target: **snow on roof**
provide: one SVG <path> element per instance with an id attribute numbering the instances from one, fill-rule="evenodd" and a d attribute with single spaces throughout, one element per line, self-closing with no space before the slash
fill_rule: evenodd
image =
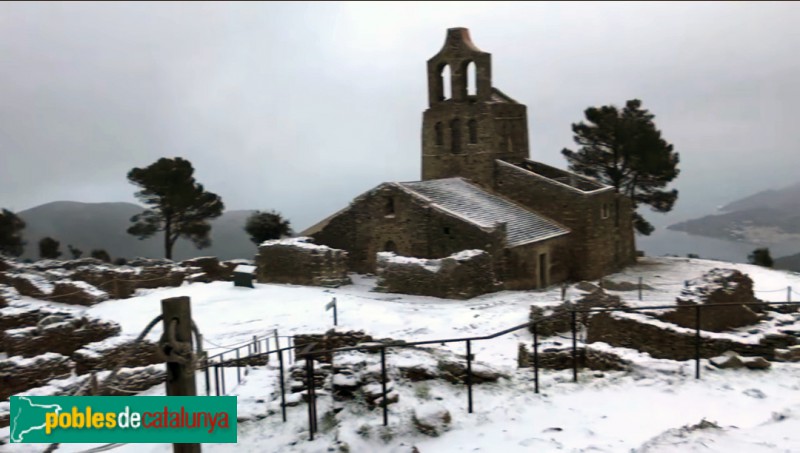
<path id="1" fill-rule="evenodd" d="M 233 273 L 242 273 L 251 274 L 255 273 L 256 269 L 256 266 L 250 265 L 237 265 L 234 269 Z"/>
<path id="2" fill-rule="evenodd" d="M 313 238 L 302 236 L 304 237 L 299 237 L 279 239 L 265 241 L 260 244 L 259 247 L 268 246 L 284 245 L 285 246 L 292 246 L 309 249 L 315 249 L 321 251 L 334 250 L 327 246 L 315 244 L 313 242 Z"/>
<path id="3" fill-rule="evenodd" d="M 515 246 L 567 234 L 569 230 L 525 208 L 505 199 L 487 192 L 461 178 L 448 178 L 425 181 L 400 183 L 400 185 L 417 195 L 430 200 L 433 204 L 458 215 L 479 226 L 489 228 L 498 223 L 506 223 L 508 246 Z"/>

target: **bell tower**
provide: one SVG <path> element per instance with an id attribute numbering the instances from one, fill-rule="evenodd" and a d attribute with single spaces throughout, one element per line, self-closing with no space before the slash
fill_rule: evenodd
<path id="1" fill-rule="evenodd" d="M 461 176 L 490 189 L 494 186 L 494 163 L 496 159 L 518 162 L 528 158 L 528 138 L 526 106 L 518 103 L 492 86 L 491 54 L 478 49 L 472 41 L 467 28 L 448 28 L 444 47 L 427 62 L 428 92 L 429 107 L 423 114 L 422 137 L 422 179 L 427 180 Z"/>

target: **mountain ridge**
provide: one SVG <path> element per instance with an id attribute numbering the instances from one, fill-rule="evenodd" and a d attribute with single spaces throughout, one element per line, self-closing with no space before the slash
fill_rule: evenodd
<path id="1" fill-rule="evenodd" d="M 142 241 L 126 232 L 132 216 L 142 212 L 145 208 L 137 204 L 128 202 L 99 202 L 91 203 L 66 200 L 45 203 L 16 213 L 27 224 L 22 234 L 27 243 L 22 258 L 38 259 L 38 241 L 47 235 L 61 242 L 62 258 L 71 258 L 67 246 L 72 245 L 83 251 L 85 257 L 94 249 L 105 249 L 113 258 L 164 257 L 162 232 Z M 218 218 L 211 220 L 211 247 L 198 249 L 189 241 L 180 238 L 176 243 L 173 254 L 176 261 L 199 256 L 216 256 L 222 259 L 244 258 L 251 259 L 258 251 L 243 229 L 247 218 L 254 210 L 228 210 Z"/>

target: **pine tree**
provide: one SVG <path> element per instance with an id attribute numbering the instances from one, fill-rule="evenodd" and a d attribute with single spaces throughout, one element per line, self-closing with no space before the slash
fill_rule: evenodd
<path id="1" fill-rule="evenodd" d="M 23 253 L 26 242 L 23 240 L 22 231 L 25 227 L 25 222 L 12 212 L 6 209 L 2 209 L 0 213 L 0 254 L 4 254 L 15 257 L 20 257 Z"/>
<path id="2" fill-rule="evenodd" d="M 257 245 L 267 240 L 274 239 L 278 239 L 282 237 L 292 235 L 292 230 L 289 221 L 285 219 L 278 213 L 274 211 L 266 212 L 257 211 L 249 216 L 246 222 L 245 229 L 249 236 L 251 241 Z"/>
<path id="3" fill-rule="evenodd" d="M 40 258 L 45 259 L 58 259 L 63 253 L 59 250 L 60 246 L 60 242 L 50 237 L 43 237 L 39 242 L 39 252 Z"/>
<path id="4" fill-rule="evenodd" d="M 134 195 L 149 207 L 143 212 L 131 218 L 132 225 L 126 232 L 141 239 L 149 238 L 160 231 L 164 231 L 164 245 L 166 259 L 172 259 L 173 246 L 180 236 L 192 241 L 197 248 L 203 248 L 212 244 L 209 235 L 211 228 L 208 220 L 221 216 L 225 205 L 219 196 L 204 189 L 203 185 L 196 182 L 193 176 L 194 170 L 190 162 L 178 157 L 173 159 L 163 158 L 145 168 L 134 168 L 128 174 L 128 181 L 142 189 Z"/>
<path id="5" fill-rule="evenodd" d="M 76 260 L 80 258 L 83 254 L 83 251 L 77 248 L 70 244 L 67 248 L 68 248 L 69 253 L 72 255 L 72 259 Z"/>
<path id="6" fill-rule="evenodd" d="M 107 251 L 103 249 L 94 249 L 89 253 L 92 258 L 100 260 L 109 263 L 111 262 L 111 258 Z"/>
<path id="7" fill-rule="evenodd" d="M 770 268 L 774 265 L 770 252 L 769 248 L 758 248 L 752 251 L 748 256 L 748 263 Z"/>
<path id="8" fill-rule="evenodd" d="M 628 100 L 622 112 L 614 106 L 590 107 L 584 112 L 587 121 L 572 125 L 575 141 L 581 147 L 577 152 L 565 148 L 562 153 L 568 161 L 570 170 L 596 179 L 615 188 L 617 192 L 623 194 L 632 200 L 634 208 L 642 204 L 649 205 L 654 212 L 667 212 L 671 210 L 678 196 L 677 190 L 662 190 L 678 176 L 679 154 L 673 151 L 673 145 L 665 141 L 653 121 L 654 115 L 641 108 L 641 100 Z M 634 226 L 639 233 L 649 235 L 655 228 L 638 213 L 634 212 Z"/>

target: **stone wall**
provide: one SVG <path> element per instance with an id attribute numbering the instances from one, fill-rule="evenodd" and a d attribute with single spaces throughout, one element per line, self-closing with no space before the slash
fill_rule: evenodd
<path id="1" fill-rule="evenodd" d="M 43 384 L 50 380 L 69 376 L 73 365 L 69 358 L 57 353 L 48 353 L 31 358 L 24 358 L 17 356 L 8 359 L 0 360 L 0 400 L 6 400 L 12 395 Z"/>
<path id="2" fill-rule="evenodd" d="M 545 307 L 534 305 L 530 307 L 529 321 L 537 321 L 537 332 L 539 336 L 544 337 L 571 331 L 572 325 L 572 310 L 583 310 L 591 308 L 622 308 L 626 306 L 618 296 L 606 294 L 601 288 L 585 296 L 574 303 L 568 301 L 555 306 Z M 592 314 L 587 312 L 576 313 L 576 322 L 586 324 Z M 533 333 L 533 325 L 528 328 Z"/>
<path id="3" fill-rule="evenodd" d="M 59 281 L 54 283 L 54 288 L 48 299 L 55 302 L 78 305 L 90 306 L 108 299 L 108 293 L 98 289 L 89 283 L 78 281 L 68 281 Z"/>
<path id="4" fill-rule="evenodd" d="M 695 334 L 692 330 L 670 325 L 645 316 L 626 313 L 596 313 L 589 321 L 587 327 L 587 343 L 604 342 L 613 346 L 629 348 L 648 353 L 655 358 L 677 360 L 689 360 L 695 358 Z M 713 337 L 701 331 L 700 354 L 702 358 L 711 358 L 730 350 L 743 355 L 764 357 L 771 361 L 775 355 L 775 343 L 768 338 L 757 344 L 738 342 L 727 338 Z"/>
<path id="5" fill-rule="evenodd" d="M 592 370 L 607 371 L 624 371 L 630 369 L 630 363 L 612 352 L 599 350 L 590 346 L 577 350 L 577 364 L 578 368 L 587 368 Z M 550 348 L 548 349 L 540 350 L 538 356 L 538 365 L 540 368 L 557 370 L 572 369 L 573 365 L 572 349 L 567 349 Z M 524 347 L 525 360 L 520 361 L 520 368 L 533 367 L 535 362 L 533 352 Z"/>
<path id="6" fill-rule="evenodd" d="M 677 303 L 681 308 L 666 313 L 658 318 L 686 327 L 695 328 L 697 323 L 695 306 L 702 305 L 700 316 L 700 329 L 718 332 L 755 324 L 760 321 L 760 317 L 754 310 L 761 311 L 762 307 L 755 307 L 751 308 L 743 305 L 736 305 L 714 306 L 719 304 L 742 303 L 756 303 L 761 301 L 754 297 L 753 283 L 749 276 L 733 269 L 723 269 L 715 268 L 705 274 L 700 278 L 689 281 L 677 299 Z"/>
<path id="7" fill-rule="evenodd" d="M 259 253 L 256 258 L 257 274 L 257 282 L 262 283 L 278 283 L 321 286 L 335 286 L 352 283 L 348 277 L 347 258 L 347 252 L 325 246 L 313 244 L 311 238 L 302 237 L 296 238 L 266 241 L 259 246 Z"/>
<path id="8" fill-rule="evenodd" d="M 157 346 L 152 342 L 145 340 L 139 342 L 127 337 L 114 337 L 109 339 L 89 344 L 74 352 L 71 357 L 75 364 L 75 372 L 80 375 L 96 371 L 111 369 L 117 366 L 132 367 L 140 367 L 164 362 L 157 352 Z"/>
<path id="9" fill-rule="evenodd" d="M 571 187 L 510 163 L 498 162 L 495 191 L 570 228 L 570 280 L 594 280 L 635 262 L 635 242 L 632 224 L 630 200 L 615 193 L 613 189 L 586 191 Z M 532 161 L 525 161 L 526 166 L 544 171 L 564 172 Z"/>
<path id="10" fill-rule="evenodd" d="M 520 290 L 536 288 L 543 288 L 567 280 L 569 273 L 569 246 L 570 236 L 568 235 L 523 245 L 512 248 L 506 250 L 506 257 L 502 272 L 497 274 L 504 284 L 504 288 L 508 290 Z M 545 270 L 543 280 L 540 270 L 540 255 L 545 255 Z"/>
<path id="11" fill-rule="evenodd" d="M 452 299 L 467 299 L 500 289 L 500 285 L 496 282 L 491 257 L 484 250 L 465 250 L 445 258 L 432 260 L 402 257 L 389 252 L 378 253 L 377 291 L 431 296 Z"/>
<path id="12" fill-rule="evenodd" d="M 20 355 L 24 357 L 32 357 L 48 352 L 54 352 L 68 356 L 85 345 L 120 334 L 120 326 L 114 322 L 87 318 L 53 317 L 42 319 L 38 326 L 7 330 L 4 334 L 4 347 L 9 355 Z"/>
<path id="13" fill-rule="evenodd" d="M 362 331 L 353 331 L 339 332 L 332 329 L 324 334 L 307 334 L 295 335 L 293 341 L 295 348 L 295 355 L 303 350 L 305 346 L 313 343 L 316 344 L 310 351 L 320 351 L 346 347 L 352 347 L 362 343 L 366 343 L 373 342 L 373 338 Z M 314 360 L 326 363 L 332 363 L 332 354 L 325 354 L 327 355 L 314 356 Z"/>
<path id="14" fill-rule="evenodd" d="M 68 312 L 45 307 L 38 308 L 30 307 L 5 307 L 0 310 L 0 351 L 6 351 L 5 340 L 6 332 L 10 330 L 26 327 L 34 326 L 43 319 L 49 316 L 59 316 L 68 317 L 72 315 Z"/>
<path id="15" fill-rule="evenodd" d="M 233 270 L 236 265 L 228 262 L 220 262 L 218 258 L 214 257 L 199 257 L 186 260 L 181 262 L 180 265 L 186 267 L 198 268 L 205 274 L 205 278 L 209 281 L 232 281 L 233 277 Z"/>

